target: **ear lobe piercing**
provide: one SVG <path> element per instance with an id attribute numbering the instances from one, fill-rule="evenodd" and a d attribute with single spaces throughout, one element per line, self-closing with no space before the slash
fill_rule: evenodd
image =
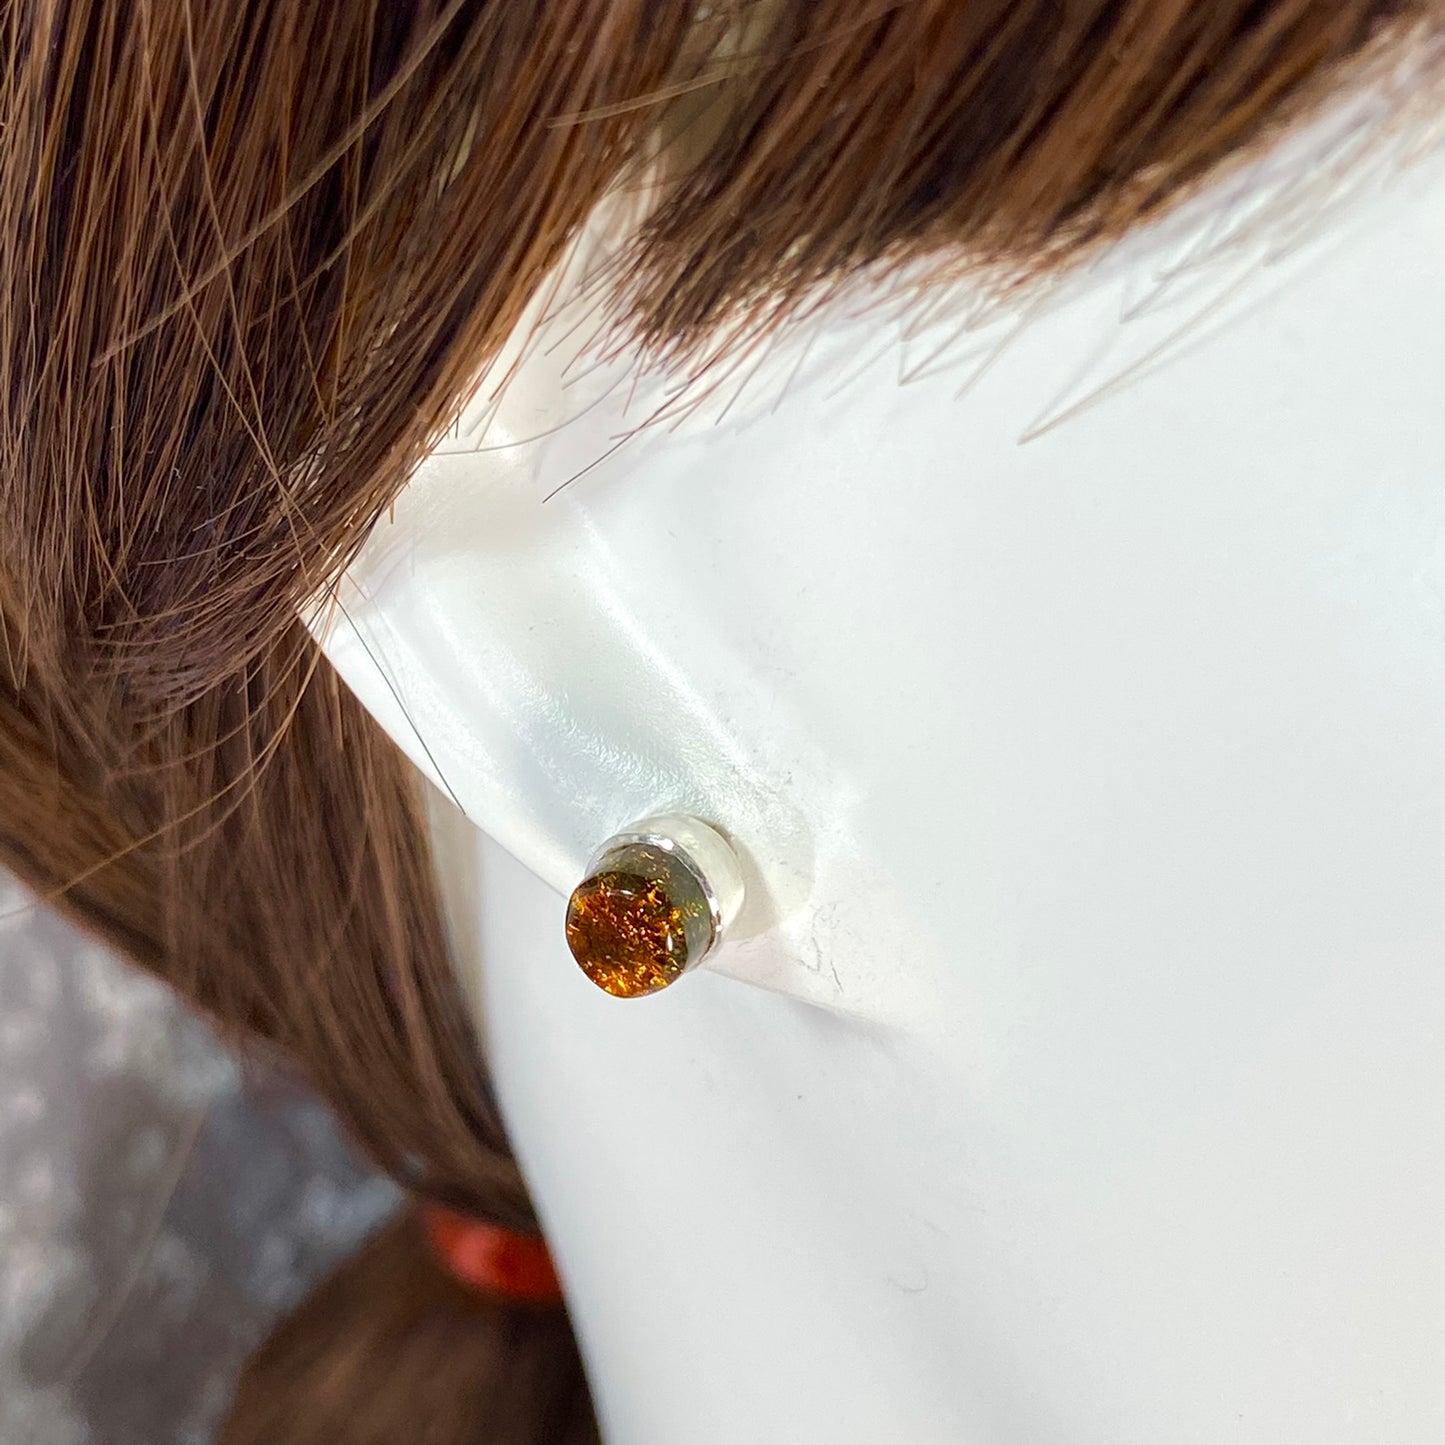
<path id="1" fill-rule="evenodd" d="M 718 945 L 742 906 L 743 882 L 738 862 L 726 840 L 713 828 L 690 816 L 671 814 L 646 818 L 608 839 L 589 860 L 586 876 L 570 896 L 566 917 L 566 938 L 575 960 L 594 984 L 615 997 L 638 997 L 661 990 L 702 962 Z"/>

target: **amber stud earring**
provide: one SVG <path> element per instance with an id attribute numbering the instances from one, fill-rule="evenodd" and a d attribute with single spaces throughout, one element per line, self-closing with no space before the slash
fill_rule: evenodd
<path id="1" fill-rule="evenodd" d="M 566 916 L 566 937 L 570 951 L 588 978 L 604 991 L 618 997 L 639 997 L 667 987 L 716 949 L 742 906 L 743 874 L 729 844 L 714 828 L 690 816 L 670 814 L 646 818 L 608 839 L 591 856 L 584 879 L 571 893 Z"/>

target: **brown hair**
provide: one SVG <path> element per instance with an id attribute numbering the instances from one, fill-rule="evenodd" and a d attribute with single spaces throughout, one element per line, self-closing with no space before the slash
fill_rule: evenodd
<path id="1" fill-rule="evenodd" d="M 607 192 L 646 167 L 656 196 L 617 282 L 642 345 L 686 359 L 724 321 L 773 326 L 817 287 L 869 266 L 925 256 L 1027 276 L 1118 234 L 1326 95 L 1381 34 L 1438 33 L 1439 6 L 1423 0 L 786 0 L 698 7 L 689 0 L 414 0 L 17 3 L 4 7 L 0 155 L 0 860 L 241 1038 L 266 1040 L 298 1064 L 376 1160 L 414 1192 L 524 1231 L 536 1225 L 453 977 L 412 771 L 319 656 L 296 615 L 337 576 L 461 402 L 580 223 Z M 564 1313 L 490 1304 L 429 1272 L 413 1224 L 404 1218 L 326 1286 L 261 1350 L 243 1380 L 228 1441 L 567 1442 L 596 1434 Z"/>

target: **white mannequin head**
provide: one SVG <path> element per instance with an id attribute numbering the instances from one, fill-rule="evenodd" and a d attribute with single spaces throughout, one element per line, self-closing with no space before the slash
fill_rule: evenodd
<path id="1" fill-rule="evenodd" d="M 423 467 L 351 571 L 324 629 L 327 654 L 398 742 L 471 821 L 442 805 L 440 862 L 514 1129 L 571 1286 L 594 1387 L 619 1439 L 965 1439 L 1217 1439 L 1227 1419 L 1242 1439 L 1424 1440 L 1445 1416 L 1428 1352 L 1440 1342 L 1438 1116 L 1442 1055 L 1419 1022 L 1439 1006 L 1439 524 L 1441 519 L 1445 184 L 1435 162 L 1393 188 L 1394 144 L 1322 195 L 1322 159 L 1340 155 L 1340 116 L 1091 266 L 991 309 L 960 285 L 902 307 L 861 286 L 756 351 L 700 404 L 647 427 L 679 378 L 592 356 L 565 278 L 525 320 L 492 388 Z M 731 838 L 747 878 L 745 909 L 707 970 L 643 1004 L 595 996 L 562 947 L 563 900 L 602 840 L 641 817 L 691 812 Z M 689 1331 L 687 1358 L 661 1383 L 634 1355 L 671 1328 Z M 636 1117 L 616 1101 L 617 1080 L 654 1102 Z M 745 1372 L 756 1421 L 729 1388 Z"/>

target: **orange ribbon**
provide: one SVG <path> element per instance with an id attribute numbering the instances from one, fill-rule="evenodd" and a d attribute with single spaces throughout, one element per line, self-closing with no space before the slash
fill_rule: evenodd
<path id="1" fill-rule="evenodd" d="M 564 1294 L 545 1241 L 540 1237 L 528 1236 L 433 1205 L 426 1205 L 421 1212 L 426 1237 L 442 1264 L 457 1280 L 478 1291 L 508 1301 L 542 1305 L 561 1304 Z"/>

